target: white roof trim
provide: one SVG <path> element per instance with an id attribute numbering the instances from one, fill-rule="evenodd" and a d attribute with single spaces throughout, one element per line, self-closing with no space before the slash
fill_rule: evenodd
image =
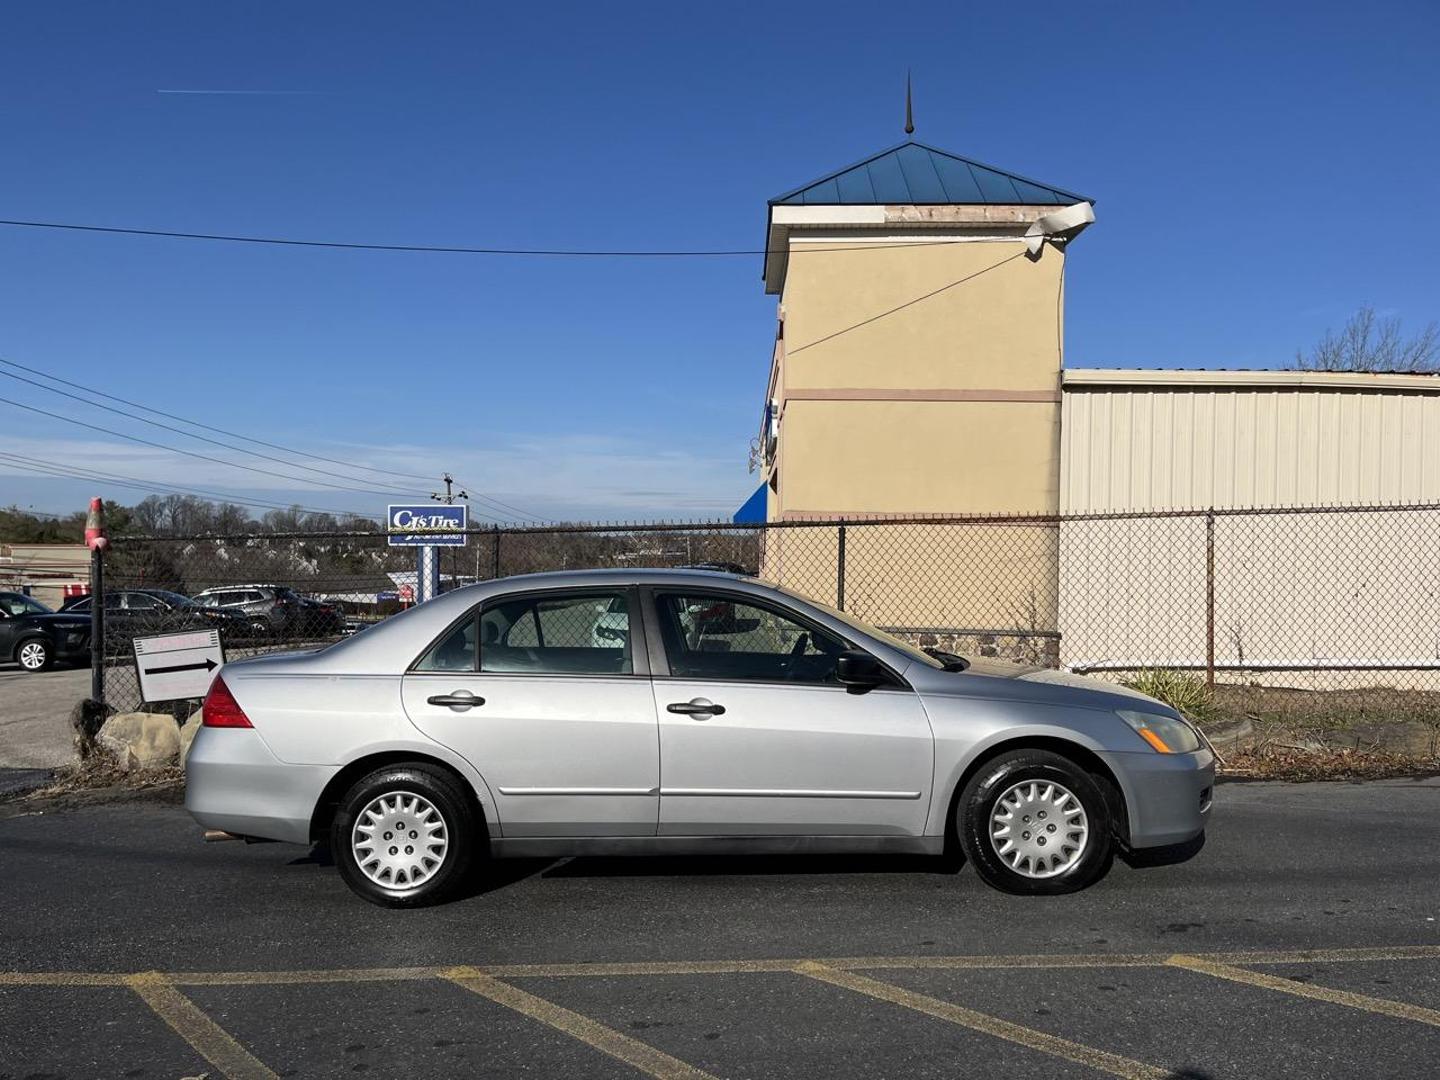
<path id="1" fill-rule="evenodd" d="M 1192 370 L 1115 368 L 1111 369 L 1067 369 L 1062 372 L 1062 388 L 1067 389 L 1132 386 L 1183 389 L 1258 389 L 1266 387 L 1295 390 L 1392 390 L 1440 394 L 1440 376 L 1411 374 L 1377 374 L 1354 372 L 1275 371 L 1259 370 Z"/>
<path id="2" fill-rule="evenodd" d="M 777 205 L 772 208 L 772 223 L 778 225 L 820 225 L 843 224 L 883 224 L 886 220 L 886 205 Z"/>

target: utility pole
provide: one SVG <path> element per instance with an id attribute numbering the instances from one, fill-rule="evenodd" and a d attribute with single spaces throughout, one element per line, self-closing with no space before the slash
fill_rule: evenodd
<path id="1" fill-rule="evenodd" d="M 434 547 L 424 547 L 422 551 L 422 575 L 429 574 L 431 585 L 429 592 L 430 596 L 438 595 L 439 591 L 438 553 Z M 444 495 L 434 491 L 430 495 L 431 499 L 452 506 L 456 499 L 470 500 L 468 494 L 464 489 L 458 492 L 453 491 L 454 479 L 450 473 L 445 472 L 441 478 L 445 488 Z M 451 560 L 452 583 L 458 578 L 457 567 L 458 554 L 452 549 Z"/>

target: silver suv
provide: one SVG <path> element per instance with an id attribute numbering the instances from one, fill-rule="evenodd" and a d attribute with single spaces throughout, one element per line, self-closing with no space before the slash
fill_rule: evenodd
<path id="1" fill-rule="evenodd" d="M 208 589 L 196 594 L 193 599 L 202 606 L 224 610 L 244 615 L 256 633 L 283 636 L 295 629 L 302 613 L 302 598 L 288 587 L 282 586 L 253 584 L 249 585 L 230 585 Z"/>

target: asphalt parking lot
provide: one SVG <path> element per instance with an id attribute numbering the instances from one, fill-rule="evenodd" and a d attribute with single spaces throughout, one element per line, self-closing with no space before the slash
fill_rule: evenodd
<path id="1" fill-rule="evenodd" d="M 356 1076 L 797 1077 L 1433 1077 L 1440 1069 L 1440 783 L 1431 780 L 1318 785 L 1224 784 L 1208 845 L 1188 864 L 1142 868 L 1119 864 L 1100 885 L 1072 897 L 1019 899 L 985 889 L 967 868 L 923 859 L 588 859 L 503 863 L 473 896 L 440 908 L 395 913 L 367 905 L 345 890 L 323 852 L 279 845 L 205 844 L 179 806 L 133 803 L 0 819 L 0 1077 Z"/>
<path id="2" fill-rule="evenodd" d="M 0 664 L 0 760 L 0 787 L 3 783 L 5 770 L 50 769 L 66 763 L 73 756 L 72 733 L 69 727 L 70 712 L 77 701 L 89 696 L 91 677 L 89 667 L 59 667 L 39 673 L 25 673 L 16 663 Z"/>

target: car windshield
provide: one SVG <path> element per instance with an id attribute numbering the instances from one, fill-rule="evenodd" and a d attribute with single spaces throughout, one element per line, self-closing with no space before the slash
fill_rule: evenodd
<path id="1" fill-rule="evenodd" d="M 841 610 L 784 587 L 778 587 L 777 591 L 825 612 L 864 634 L 879 640 L 912 658 L 930 667 L 944 670 L 951 666 L 945 660 L 926 652 L 910 643 L 860 620 Z"/>
<path id="2" fill-rule="evenodd" d="M 52 609 L 28 596 L 21 594 L 6 594 L 0 597 L 0 608 L 11 616 L 16 617 L 27 615 L 44 614 L 52 614 Z"/>

